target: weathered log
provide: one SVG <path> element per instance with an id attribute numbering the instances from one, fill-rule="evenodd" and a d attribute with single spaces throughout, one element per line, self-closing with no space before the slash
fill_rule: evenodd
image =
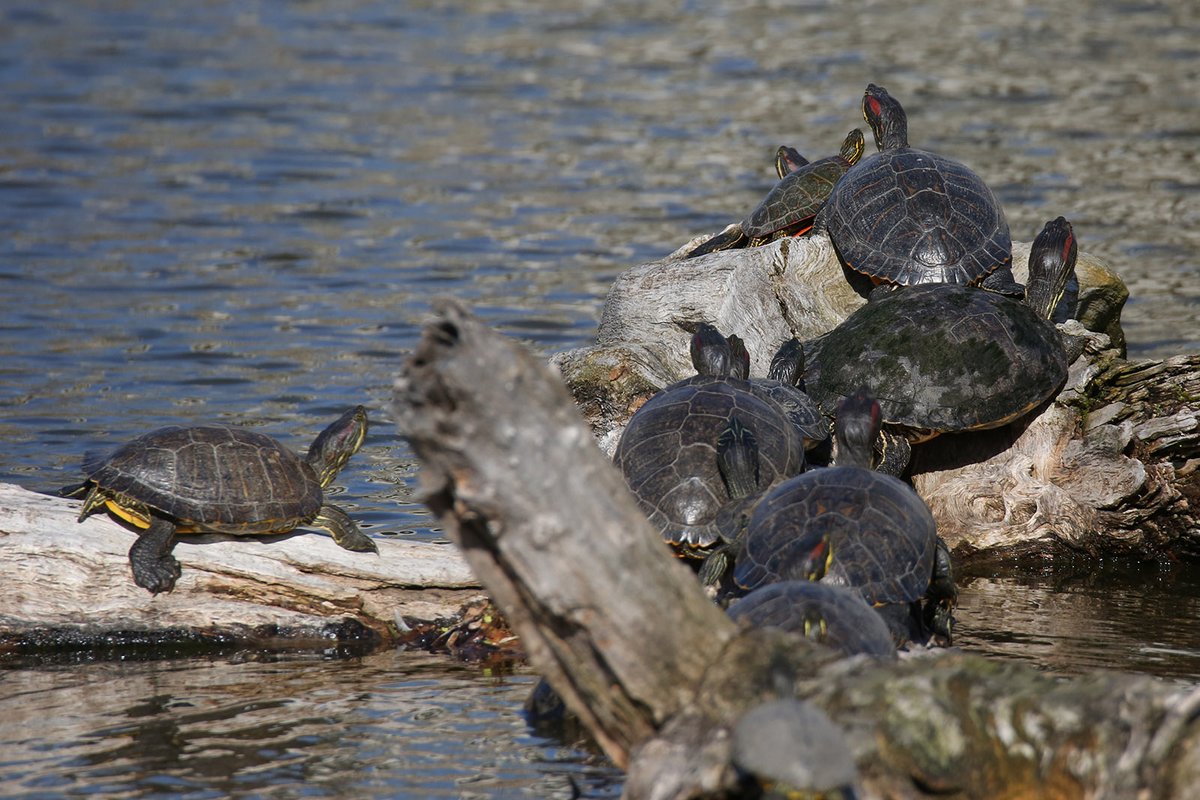
<path id="1" fill-rule="evenodd" d="M 1187 797 L 1200 779 L 1200 691 L 1141 676 L 1101 674 L 1062 681 L 1021 666 L 948 651 L 889 663 L 835 658 L 831 651 L 776 631 L 739 631 L 707 600 L 693 576 L 670 557 L 667 548 L 648 526 L 612 465 L 591 442 L 586 426 L 555 375 L 517 345 L 489 331 L 457 304 L 445 302 L 395 385 L 397 422 L 422 462 L 421 485 L 427 501 L 526 643 L 530 657 L 618 765 L 628 764 L 627 798 L 710 797 L 732 788 L 730 728 L 744 711 L 781 686 L 821 707 L 848 733 L 864 797 Z"/>
<path id="2" fill-rule="evenodd" d="M 1182 356 L 1166 361 L 1127 362 L 1117 348 L 1103 348 L 1104 336 L 1093 336 L 1089 349 L 1073 367 L 1068 385 L 1040 414 L 996 431 L 942 437 L 914 451 L 913 483 L 933 509 L 940 531 L 958 556 L 1052 555 L 1064 551 L 1157 558 L 1165 554 L 1200 554 L 1200 522 L 1187 499 L 1200 494 L 1195 465 L 1200 462 L 1200 357 Z M 765 361 L 785 337 L 809 338 L 833 327 L 862 300 L 850 290 L 827 237 L 814 237 L 680 261 L 690 244 L 661 262 L 638 267 L 619 277 L 606 302 L 596 346 L 562 353 L 553 358 L 604 451 L 611 452 L 628 418 L 656 389 L 690 374 L 689 330 L 702 320 L 742 336 L 756 361 L 753 374 L 765 374 Z M 1128 291 L 1105 264 L 1081 253 L 1079 265 L 1080 313 L 1088 328 L 1121 341 L 1120 312 Z M 1027 274 L 1028 244 L 1014 245 L 1014 272 L 1020 280 Z"/>
<path id="3" fill-rule="evenodd" d="M 429 620 L 448 616 L 481 592 L 459 553 L 449 546 L 377 539 L 379 555 L 351 553 L 335 545 L 330 537 L 301 531 L 277 537 L 235 537 L 212 534 L 182 537 L 173 552 L 182 565 L 182 576 L 172 592 L 153 596 L 133 583 L 127 553 L 136 535 L 102 514 L 77 523 L 80 501 L 34 493 L 9 484 L 0 484 L 0 572 L 5 590 L 0 615 L 0 649 L 75 647 L 147 638 L 147 633 L 181 641 L 325 640 L 356 630 L 381 642 L 393 641 L 409 619 Z"/>

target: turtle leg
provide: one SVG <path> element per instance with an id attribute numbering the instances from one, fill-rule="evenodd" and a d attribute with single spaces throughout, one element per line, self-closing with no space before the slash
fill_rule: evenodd
<path id="1" fill-rule="evenodd" d="M 995 270 L 986 277 L 979 286 L 985 289 L 1018 299 L 1023 299 L 1025 295 L 1025 287 L 1016 282 L 1010 267 L 1005 266 Z"/>
<path id="2" fill-rule="evenodd" d="M 78 496 L 86 491 L 86 495 L 76 522 L 81 522 L 97 510 L 105 505 L 106 497 L 100 490 L 97 484 L 86 482 L 76 487 L 64 487 L 62 491 L 63 496 L 70 497 Z"/>
<path id="3" fill-rule="evenodd" d="M 363 533 L 353 519 L 341 509 L 334 505 L 326 503 L 322 506 L 311 524 L 328 530 L 337 544 L 343 548 L 355 552 L 378 552 L 378 548 L 375 542 L 370 537 Z"/>
<path id="4" fill-rule="evenodd" d="M 749 240 L 739 224 L 734 227 L 720 233 L 700 244 L 684 257 L 688 259 L 724 250 L 745 247 Z"/>
<path id="5" fill-rule="evenodd" d="M 155 517 L 148 528 L 141 533 L 129 551 L 129 558 L 134 578 L 136 584 L 155 594 L 172 590 L 180 574 L 180 564 L 170 555 L 175 543 L 175 525 L 167 520 Z"/>

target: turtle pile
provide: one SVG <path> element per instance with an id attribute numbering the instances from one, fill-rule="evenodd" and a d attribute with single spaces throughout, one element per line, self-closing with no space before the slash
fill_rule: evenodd
<path id="1" fill-rule="evenodd" d="M 697 325 L 690 347 L 696 374 L 656 392 L 630 419 L 613 458 L 650 521 L 733 617 L 754 624 L 790 628 L 845 652 L 893 657 L 897 647 L 950 643 L 956 591 L 949 557 L 928 507 L 906 480 L 912 446 L 946 433 L 993 429 L 1030 415 L 1056 395 L 1082 345 L 1054 324 L 1073 316 L 1072 290 L 1077 247 L 1071 225 L 1062 216 L 1047 223 L 1032 245 L 1027 285 L 1017 283 L 1011 270 L 1012 242 L 1002 209 L 984 182 L 964 164 L 909 146 L 905 112 L 885 88 L 868 85 L 861 105 L 879 152 L 864 158 L 862 133 L 852 130 L 838 155 L 811 163 L 787 147 L 775 159 L 780 180 L 745 220 L 694 248 L 689 257 L 816 232 L 828 234 L 850 284 L 869 300 L 839 325 L 807 342 L 783 341 L 765 378 L 750 377 L 750 356 L 737 331 L 724 335 L 707 321 Z"/>

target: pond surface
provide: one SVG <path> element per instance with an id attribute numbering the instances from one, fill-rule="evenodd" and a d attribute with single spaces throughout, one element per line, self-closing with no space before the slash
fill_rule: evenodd
<path id="1" fill-rule="evenodd" d="M 1132 357 L 1168 356 L 1200 345 L 1200 94 L 1200 20 L 1191 0 L 1133 3 L 808 3 L 567 1 L 550 10 L 532 2 L 206 2 L 13 0 L 0 11 L 0 479 L 45 492 L 77 480 L 80 457 L 169 422 L 224 421 L 256 427 L 301 449 L 347 405 L 366 403 L 375 424 L 365 446 L 339 477 L 334 492 L 371 535 L 439 539 L 414 496 L 415 463 L 389 418 L 389 386 L 435 295 L 464 297 L 488 322 L 546 354 L 589 343 L 612 278 L 744 215 L 770 187 L 773 151 L 786 142 L 813 156 L 830 155 L 859 118 L 858 102 L 867 81 L 883 84 L 907 106 L 913 142 L 969 163 L 997 190 L 1017 239 L 1030 239 L 1046 219 L 1066 214 L 1085 248 L 1108 260 L 1132 289 L 1124 320 Z M 360 661 L 191 661 L 25 668 L 0 673 L 0 703 L 26 724 L 6 728 L 0 746 L 0 783 L 6 796 L 179 793 L 183 796 L 385 794 L 389 796 L 568 796 L 564 775 L 573 775 L 589 797 L 620 791 L 582 755 L 530 737 L 515 716 L 529 678 L 491 678 L 409 655 L 383 654 Z M 1101 666 L 1196 680 L 1200 676 L 1199 587 L 1187 565 L 1082 565 L 1043 574 L 1002 567 L 965 585 L 959 628 L 963 646 L 1066 673 Z M 424 708 L 438 718 L 428 732 L 416 724 Z"/>

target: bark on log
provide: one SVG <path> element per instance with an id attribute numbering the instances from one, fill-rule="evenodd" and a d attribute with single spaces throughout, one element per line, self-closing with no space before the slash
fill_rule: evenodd
<path id="1" fill-rule="evenodd" d="M 627 798 L 711 797 L 732 787 L 729 731 L 736 718 L 780 683 L 822 707 L 847 733 L 858 766 L 862 796 L 869 798 L 966 797 L 1183 798 L 1200 785 L 1200 691 L 1146 677 L 1099 674 L 1061 682 L 1021 665 L 947 651 L 888 664 L 861 659 L 841 659 L 805 640 L 770 631 L 739 632 L 704 596 L 693 576 L 668 555 L 667 548 L 645 522 L 610 462 L 594 447 L 569 395 L 546 367 L 451 302 L 445 303 L 395 386 L 397 420 L 423 464 L 421 482 L 429 503 L 528 647 L 530 657 L 619 765 L 629 764 Z"/>
<path id="2" fill-rule="evenodd" d="M 0 484 L 0 582 L 6 588 L 0 610 L 0 651 L 55 645 L 78 647 L 153 634 L 183 641 L 325 640 L 357 630 L 382 642 L 393 641 L 407 620 L 445 618 L 481 592 L 461 556 L 452 547 L 378 539 L 379 555 L 346 552 L 324 535 L 302 532 L 269 538 L 210 535 L 182 537 L 173 553 L 182 565 L 182 576 L 172 592 L 154 596 L 133 584 L 127 554 L 136 535 L 105 516 L 96 514 L 77 524 L 80 501 L 33 493 L 9 484 Z"/>
<path id="3" fill-rule="evenodd" d="M 1120 350 L 1094 346 L 1073 366 L 1069 383 L 1043 413 L 997 431 L 941 437 L 914 451 L 913 482 L 933 510 L 941 533 L 959 557 L 1051 556 L 1065 551 L 1153 558 L 1200 554 L 1200 520 L 1189 498 L 1200 496 L 1200 391 L 1200 356 L 1182 356 L 1164 361 L 1130 362 L 1120 357 Z M 690 374 L 689 329 L 704 319 L 743 337 L 754 359 L 752 374 L 765 374 L 765 361 L 788 335 L 805 339 L 832 328 L 862 300 L 850 290 L 827 237 L 812 237 L 681 261 L 690 244 L 661 262 L 637 267 L 618 278 L 607 299 L 596 346 L 559 354 L 553 359 L 605 452 L 611 453 L 628 418 L 653 391 Z M 1080 283 L 1080 316 L 1090 328 L 1122 342 L 1119 313 L 1128 291 L 1106 265 L 1082 253 L 1077 267 Z M 1014 272 L 1020 281 L 1027 272 L 1028 244 L 1014 245 Z"/>

